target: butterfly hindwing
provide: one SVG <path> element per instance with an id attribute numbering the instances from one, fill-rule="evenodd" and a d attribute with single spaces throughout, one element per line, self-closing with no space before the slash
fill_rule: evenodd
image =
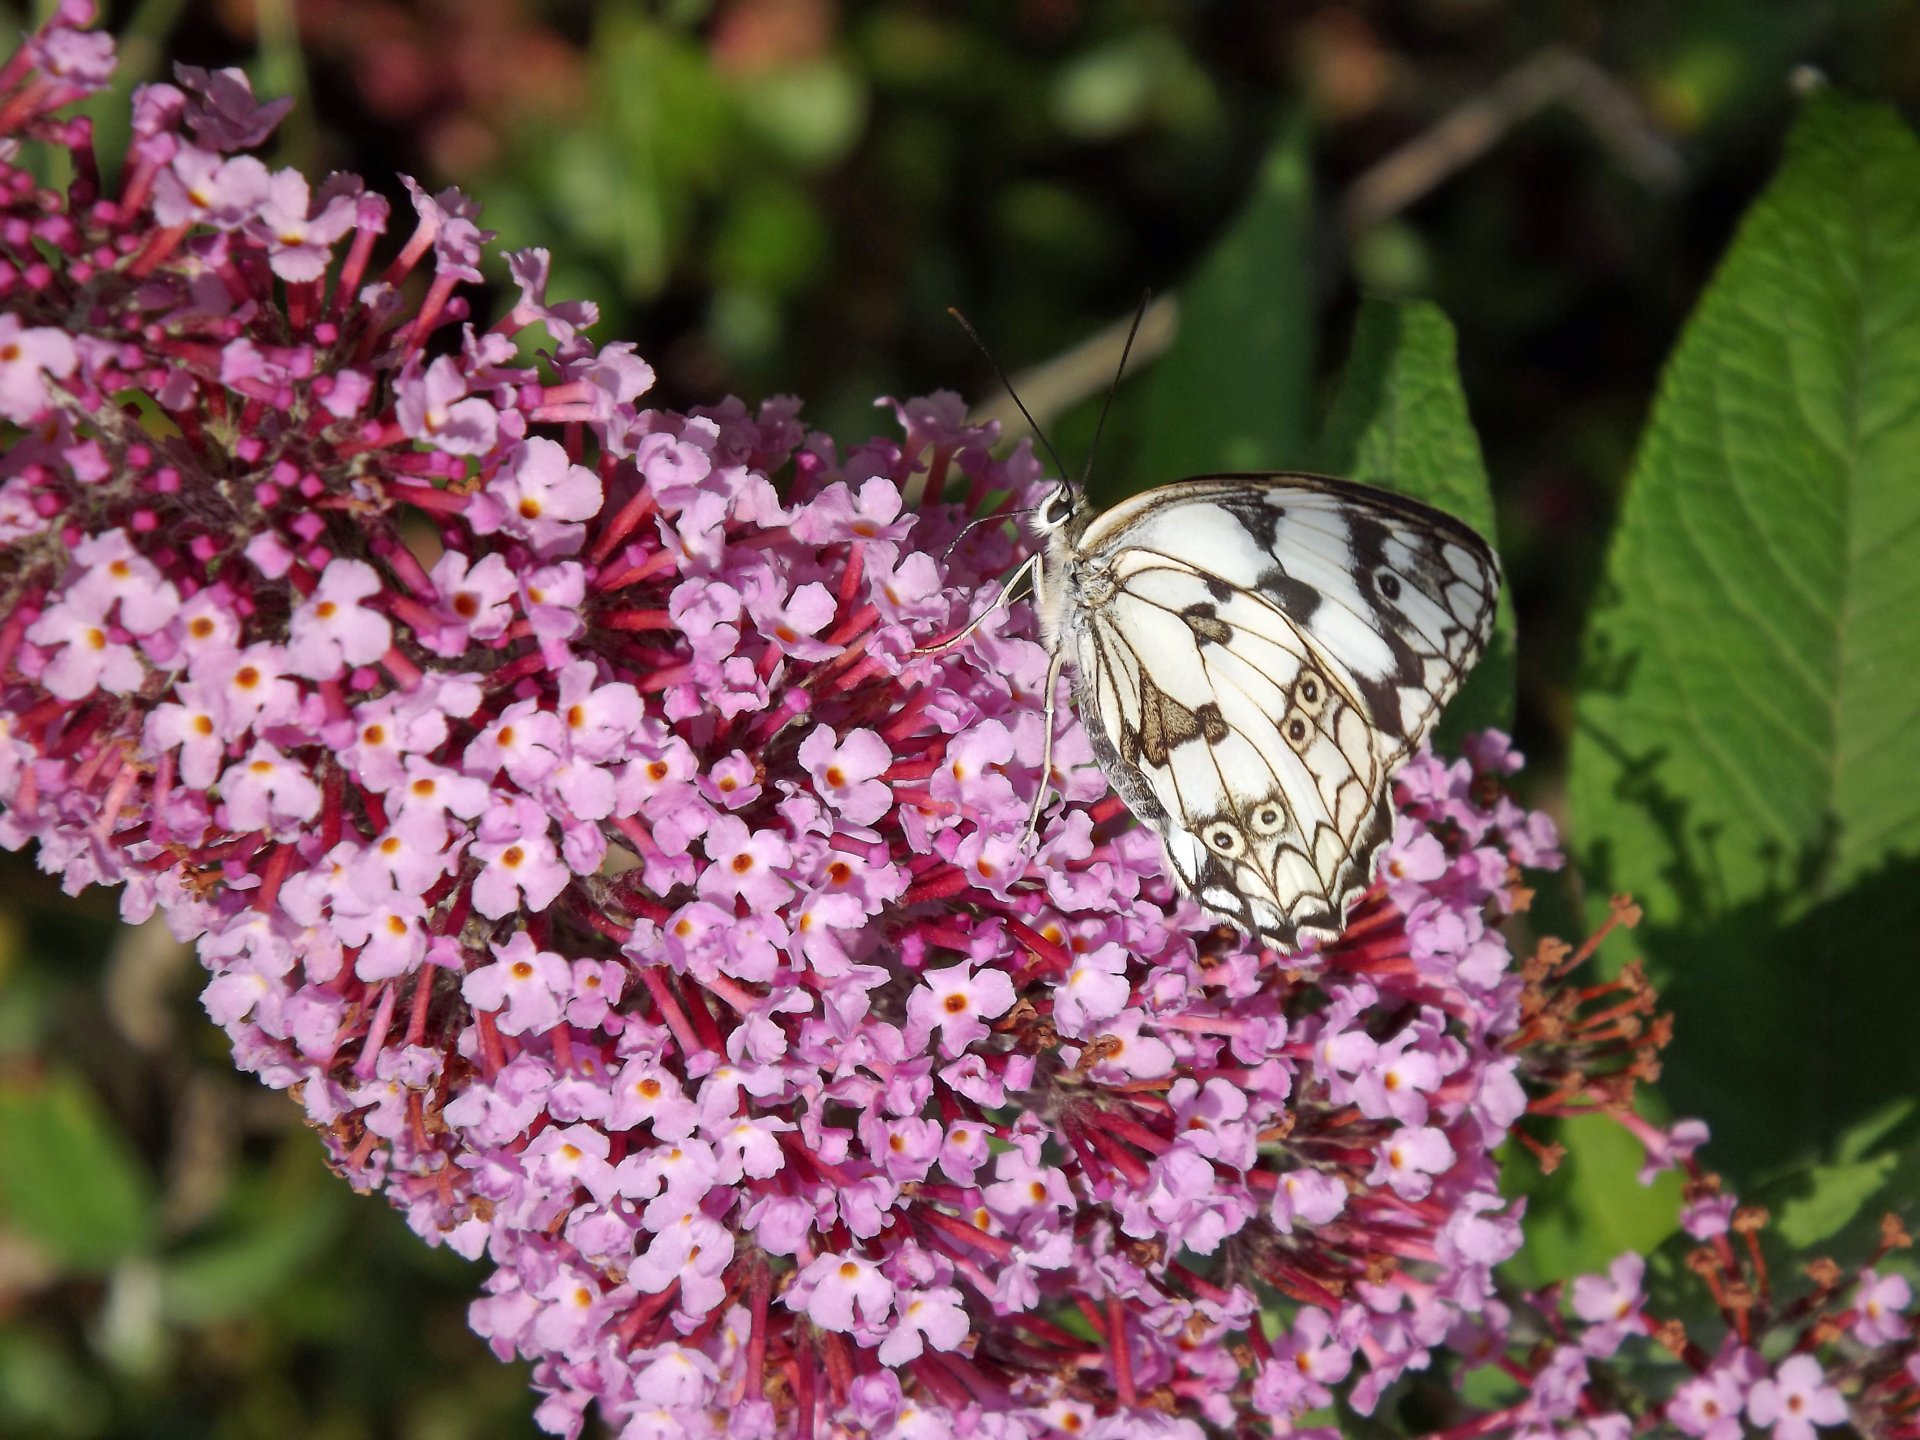
<path id="1" fill-rule="evenodd" d="M 1057 640 L 1074 666 L 1076 703 L 1100 761 L 1129 807 L 1161 833 L 1174 874 L 1200 904 L 1287 948 L 1307 934 L 1337 935 L 1352 900 L 1371 882 L 1373 859 L 1391 831 L 1391 772 L 1424 737 L 1484 645 L 1491 624 L 1499 571 L 1489 549 L 1468 528 L 1435 510 L 1370 488 L 1308 475 L 1205 476 L 1147 492 L 1054 539 L 1044 588 L 1055 598 Z"/>

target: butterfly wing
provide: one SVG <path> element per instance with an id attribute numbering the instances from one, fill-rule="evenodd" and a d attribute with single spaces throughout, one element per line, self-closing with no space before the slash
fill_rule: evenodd
<path id="1" fill-rule="evenodd" d="M 1092 519 L 1077 536 L 1062 537 L 1048 570 L 1061 596 L 1059 638 L 1074 666 L 1076 704 L 1101 764 L 1130 808 L 1162 834 L 1172 871 L 1200 904 L 1286 949 L 1308 934 L 1331 938 L 1343 928 L 1348 907 L 1371 881 L 1374 858 L 1391 832 L 1389 785 L 1394 768 L 1423 740 L 1481 652 L 1491 629 L 1500 573 L 1491 551 L 1467 526 L 1430 507 L 1372 488 L 1313 475 L 1205 476 L 1150 491 Z"/>

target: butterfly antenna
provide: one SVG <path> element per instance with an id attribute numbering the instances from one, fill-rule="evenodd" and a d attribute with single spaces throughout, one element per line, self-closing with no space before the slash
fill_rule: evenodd
<path id="1" fill-rule="evenodd" d="M 948 311 L 983 355 L 1053 462 L 1062 479 L 1066 480 L 1067 470 L 1055 448 L 1015 390 L 1013 384 L 1003 368 L 971 324 L 957 307 L 948 307 Z"/>
<path id="2" fill-rule="evenodd" d="M 1151 297 L 1151 289 L 1144 291 L 1124 344 L 1121 356 L 1102 408 L 1093 438 L 1088 450 L 1080 479 L 1083 490 L 1089 478 L 1104 427 L 1119 384 L 1124 375 L 1130 353 L 1145 316 Z"/>
<path id="3" fill-rule="evenodd" d="M 968 535 L 981 526 L 1000 523 L 1035 513 L 1038 507 L 1031 506 L 1010 510 L 1002 510 L 975 517 L 959 530 L 942 555 L 943 561 L 951 557 Z"/>

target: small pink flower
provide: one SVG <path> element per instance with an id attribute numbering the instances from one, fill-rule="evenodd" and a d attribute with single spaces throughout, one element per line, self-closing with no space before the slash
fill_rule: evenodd
<path id="1" fill-rule="evenodd" d="M 16 476 L 0 482 L 0 545 L 8 545 L 40 533 L 49 528 L 49 520 L 38 513 L 34 500 L 34 488 L 22 477 Z"/>
<path id="2" fill-rule="evenodd" d="M 1646 1261 L 1640 1254 L 1629 1252 L 1615 1259 L 1606 1276 L 1586 1275 L 1575 1278 L 1572 1294 L 1573 1312 L 1590 1325 L 1579 1342 L 1588 1354 L 1602 1358 L 1612 1355 L 1627 1336 L 1639 1331 L 1640 1312 L 1645 1299 L 1642 1289 Z"/>
<path id="3" fill-rule="evenodd" d="M 420 967 L 428 952 L 428 938 L 423 924 L 422 907 L 416 895 L 391 887 L 364 895 L 351 891 L 336 898 L 332 911 L 332 924 L 343 944 L 360 948 L 353 972 L 364 981 L 381 981 L 409 974 Z"/>
<path id="4" fill-rule="evenodd" d="M 1302 1399 L 1310 1406 L 1318 1407 L 1330 1404 L 1333 1396 L 1327 1387 L 1344 1379 L 1352 1367 L 1353 1349 L 1332 1334 L 1333 1321 L 1326 1311 L 1310 1307 L 1300 1314 L 1291 1333 L 1275 1344 L 1274 1363 L 1291 1366 L 1303 1383 Z"/>
<path id="5" fill-rule="evenodd" d="M 404 817 L 416 814 L 437 817 L 451 815 L 466 819 L 478 818 L 487 810 L 491 793 L 483 780 L 460 774 L 415 756 L 407 756 L 404 762 L 404 773 L 394 779 L 389 796 L 397 814 Z M 361 732 L 362 744 L 367 740 L 364 726 Z"/>
<path id="6" fill-rule="evenodd" d="M 390 887 L 409 896 L 425 895 L 447 872 L 450 863 L 448 826 L 443 816 L 424 808 L 402 809 L 391 817 L 386 831 L 367 845 L 356 870 L 370 879 L 370 888 L 378 892 Z"/>
<path id="7" fill-rule="evenodd" d="M 481 243 L 492 238 L 492 232 L 483 232 L 473 221 L 479 210 L 477 204 L 452 186 L 433 196 L 428 196 L 412 177 L 403 175 L 401 179 L 410 196 L 423 231 L 430 236 L 438 272 L 476 285 L 484 278 L 478 268 Z"/>
<path id="8" fill-rule="evenodd" d="M 747 608 L 763 634 L 771 638 L 780 651 L 798 660 L 815 661 L 826 659 L 837 652 L 837 647 L 819 638 L 819 633 L 831 624 L 838 608 L 831 592 L 819 582 L 807 582 L 786 595 L 765 577 L 757 577 L 761 583 L 750 584 L 746 591 Z"/>
<path id="9" fill-rule="evenodd" d="M 327 567 L 314 591 L 292 616 L 286 654 L 289 666 L 296 673 L 320 681 L 340 675 L 343 666 L 364 665 L 383 656 L 392 645 L 392 627 L 387 618 L 362 603 L 382 590 L 380 578 L 371 566 L 360 560 L 334 559 Z"/>
<path id="10" fill-rule="evenodd" d="M 716 1175 L 719 1184 L 736 1185 L 746 1178 L 767 1179 L 779 1174 L 786 1167 L 778 1136 L 797 1129 L 793 1123 L 768 1115 L 738 1117 L 717 1132 L 710 1131 L 717 1165 Z"/>
<path id="11" fill-rule="evenodd" d="M 1346 1187 L 1335 1177 L 1318 1171 L 1300 1170 L 1282 1175 L 1275 1190 L 1272 1211 L 1274 1222 L 1282 1233 L 1291 1235 L 1295 1224 L 1324 1225 L 1342 1213 L 1347 1201 Z"/>
<path id="12" fill-rule="evenodd" d="M 558 765 L 567 745 L 564 721 L 531 699 L 507 706 L 494 721 L 466 746 L 460 761 L 469 774 L 488 778 L 501 769 L 518 785 L 531 789 L 543 783 Z"/>
<path id="13" fill-rule="evenodd" d="M 511 622 L 518 583 L 502 555 L 490 553 L 476 562 L 456 550 L 447 550 L 431 571 L 431 579 L 439 599 L 438 612 L 447 621 L 444 627 L 420 638 L 434 653 L 449 657 L 461 655 L 473 640 L 499 640 Z"/>
<path id="14" fill-rule="evenodd" d="M 320 811 L 321 793 L 305 766 L 294 761 L 265 740 L 258 740 L 245 757 L 228 768 L 220 777 L 219 786 L 228 824 L 237 831 L 259 830 L 276 831 L 313 818 Z"/>
<path id="15" fill-rule="evenodd" d="M 887 745 L 871 730 L 855 729 L 839 740 L 830 727 L 817 726 L 800 745 L 797 759 L 813 779 L 815 790 L 827 804 L 854 824 L 867 825 L 883 816 L 892 803 L 892 789 L 879 778 L 893 760 Z"/>
<path id="16" fill-rule="evenodd" d="M 626 1130 L 646 1125 L 655 1138 L 669 1142 L 684 1139 L 693 1133 L 699 1113 L 674 1074 L 656 1061 L 639 1056 L 628 1062 L 612 1080 L 613 1103 L 605 1122 L 609 1129 Z"/>
<path id="17" fill-rule="evenodd" d="M 187 784 L 201 790 L 211 786 L 225 756 L 226 733 L 219 711 L 219 700 L 204 686 L 186 682 L 175 687 L 176 700 L 158 705 L 145 723 L 146 742 L 155 753 L 178 750 L 178 777 Z"/>
<path id="18" fill-rule="evenodd" d="M 1417 885 L 1435 880 L 1444 875 L 1451 862 L 1438 838 L 1417 822 L 1401 817 L 1395 840 L 1382 855 L 1381 875 L 1390 885 L 1403 884 Z"/>
<path id="19" fill-rule="evenodd" d="M 229 159 L 193 145 L 183 145 L 169 167 L 161 173 L 154 187 L 154 216 L 164 225 L 206 224 L 222 230 L 235 230 L 250 222 L 269 198 L 270 178 L 266 166 L 252 156 L 240 156 Z"/>
<path id="20" fill-rule="evenodd" d="M 806 1314 L 815 1324 L 830 1332 L 846 1333 L 883 1324 L 892 1309 L 896 1288 L 871 1262 L 857 1255 L 828 1253 L 818 1257 L 804 1268 L 783 1299 L 789 1307 Z"/>
<path id="21" fill-rule="evenodd" d="M 935 1350 L 950 1351 L 957 1349 L 971 1332 L 971 1324 L 959 1290 L 949 1285 L 895 1293 L 894 1301 L 899 1315 L 878 1349 L 877 1357 L 882 1365 L 896 1366 L 918 1357 L 930 1346 Z"/>
<path id="22" fill-rule="evenodd" d="M 99 688 L 114 694 L 129 694 L 140 687 L 148 671 L 133 646 L 111 638 L 112 629 L 106 614 L 107 606 L 97 599 L 62 599 L 41 613 L 25 631 L 26 639 L 53 652 L 39 679 L 49 692 L 63 699 L 77 700 Z"/>
<path id="23" fill-rule="evenodd" d="M 954 847 L 952 858 L 955 867 L 963 873 L 974 887 L 1002 901 L 1010 899 L 1017 884 L 1026 878 L 1031 863 L 1023 847 L 1021 835 L 1015 831 L 1000 832 L 978 829 L 969 834 Z"/>
<path id="24" fill-rule="evenodd" d="M 1702 1193 L 1687 1201 L 1681 1211 L 1681 1226 L 1684 1232 L 1696 1240 L 1706 1240 L 1730 1234 L 1734 1212 L 1738 1204 L 1738 1196 L 1723 1192 L 1713 1193 Z"/>
<path id="25" fill-rule="evenodd" d="M 1120 946 L 1109 944 L 1075 957 L 1070 971 L 1054 992 L 1054 1018 L 1063 1035 L 1073 1038 L 1091 1038 L 1098 1030 L 1099 1025 L 1124 1011 L 1133 990 L 1126 974 L 1128 956 Z"/>
<path id="26" fill-rule="evenodd" d="M 987 1036 L 986 1022 L 1003 1014 L 1014 1004 L 1015 992 L 1005 972 L 986 969 L 977 974 L 969 961 L 929 972 L 908 1000 L 908 1018 L 916 1025 L 938 1033 L 943 1053 L 957 1055 Z"/>
<path id="27" fill-rule="evenodd" d="M 1388 1183 L 1396 1193 L 1409 1200 L 1422 1199 L 1431 1191 L 1434 1177 L 1450 1169 L 1455 1162 L 1456 1154 L 1444 1132 L 1431 1126 L 1403 1127 L 1378 1147 L 1375 1167 L 1368 1177 L 1369 1184 Z"/>
<path id="28" fill-rule="evenodd" d="M 734 1255 L 734 1239 L 727 1227 L 680 1204 L 669 1203 L 675 1191 L 669 1189 L 668 1195 L 646 1207 L 653 1236 L 645 1252 L 628 1271 L 628 1281 L 643 1293 L 658 1294 L 675 1284 L 704 1310 L 713 1308 L 726 1293 L 723 1276 Z M 696 1168 L 697 1183 L 709 1183 L 711 1176 Z"/>
<path id="29" fill-rule="evenodd" d="M 1148 1018 L 1142 1009 L 1130 1009 L 1102 1023 L 1089 1048 L 1094 1059 L 1089 1072 L 1107 1084 L 1119 1084 L 1131 1080 L 1149 1080 L 1165 1076 L 1176 1067 L 1175 1051 L 1162 1039 L 1142 1032 Z M 1077 1063 L 1085 1057 L 1078 1047 L 1069 1047 L 1067 1054 Z"/>
<path id="30" fill-rule="evenodd" d="M 1747 1417 L 1757 1426 L 1771 1430 L 1776 1440 L 1812 1440 L 1816 1428 L 1841 1424 L 1847 1419 L 1847 1406 L 1838 1389 L 1825 1383 L 1825 1373 L 1817 1359 L 1807 1354 L 1793 1354 L 1781 1363 L 1771 1377 L 1756 1381 L 1747 1397 Z"/>
<path id="31" fill-rule="evenodd" d="M 107 33 L 79 31 L 57 24 L 46 31 L 28 38 L 28 48 L 44 72 L 83 93 L 103 87 L 110 81 L 115 65 L 115 47 L 113 37 Z"/>
<path id="32" fill-rule="evenodd" d="M 1877 1346 L 1897 1343 L 1909 1334 L 1911 1327 L 1903 1312 L 1912 1301 L 1912 1289 L 1906 1277 L 1895 1274 L 1880 1276 L 1872 1267 L 1862 1270 L 1854 1303 L 1853 1335 L 1862 1345 Z"/>
<path id="33" fill-rule="evenodd" d="M 542 909 L 560 895 L 569 877 L 550 836 L 551 819 L 535 802 L 522 797 L 492 806 L 481 818 L 469 853 L 484 866 L 473 887 L 474 907 L 489 918 L 501 918 L 523 904 L 535 910 Z"/>
<path id="34" fill-rule="evenodd" d="M 928 782 L 931 795 L 936 800 L 986 812 L 1005 809 L 1010 815 L 1017 801 L 1004 768 L 1013 760 L 1013 735 L 1006 725 L 998 719 L 987 719 L 956 736 L 945 748 L 945 763 Z"/>
<path id="35" fill-rule="evenodd" d="M 757 782 L 758 766 L 745 752 L 734 751 L 716 761 L 700 779 L 700 789 L 709 798 L 728 810 L 739 810 L 754 803 L 762 795 L 764 787 Z"/>
<path id="36" fill-rule="evenodd" d="M 640 727 L 643 715 L 642 700 L 633 685 L 625 682 L 601 683 L 593 663 L 584 661 L 564 667 L 559 676 L 559 715 L 566 728 L 568 745 L 573 754 L 589 761 L 604 761 L 624 753 L 630 738 Z"/>
<path id="37" fill-rule="evenodd" d="M 1682 1119 L 1664 1130 L 1656 1130 L 1646 1137 L 1646 1161 L 1639 1173 L 1639 1182 L 1643 1185 L 1650 1184 L 1653 1176 L 1689 1159 L 1710 1138 L 1708 1126 L 1699 1119 Z"/>
<path id="38" fill-rule="evenodd" d="M 521 292 L 521 297 L 508 318 L 508 322 L 515 330 L 530 323 L 543 323 L 552 341 L 563 343 L 574 338 L 578 331 L 592 326 L 598 320 L 598 308 L 592 301 L 568 301 L 549 304 L 546 299 L 546 289 L 549 277 L 550 253 L 542 248 L 534 247 L 508 253 L 508 273 Z"/>
<path id="39" fill-rule="evenodd" d="M 563 1193 L 577 1185 L 586 1187 L 600 1204 L 610 1204 L 616 1189 L 615 1169 L 608 1161 L 610 1143 L 607 1136 L 595 1127 L 579 1124 L 545 1130 L 522 1153 L 531 1178 Z M 499 1022 L 503 1033 L 519 1033 L 527 1027 L 519 1024 L 511 1001 L 516 998 L 510 989 L 508 1009 Z M 485 971 L 475 971 L 463 983 L 463 993 Z"/>
<path id="40" fill-rule="evenodd" d="M 416 367 L 403 374 L 397 383 L 397 417 L 407 435 L 452 455 L 482 455 L 492 450 L 498 439 L 498 413 L 486 399 L 469 395 L 467 379 L 458 361 L 447 355 L 432 360 L 423 373 Z"/>
<path id="41" fill-rule="evenodd" d="M 700 892 L 710 898 L 739 896 L 756 909 L 772 909 L 784 903 L 793 893 L 793 885 L 778 872 L 793 858 L 788 843 L 774 830 L 754 831 L 736 817 L 722 816 L 713 821 L 702 842 L 712 863 L 700 877 Z"/>
<path id="42" fill-rule="evenodd" d="M 634 1357 L 641 1367 L 633 1380 L 634 1396 L 647 1406 L 652 1414 L 664 1416 L 676 1413 L 699 1413 L 710 1408 L 717 1379 L 716 1368 L 712 1360 L 695 1350 L 674 1346 Z M 634 1440 L 650 1440 L 643 1425 Z"/>
<path id="43" fill-rule="evenodd" d="M 16 313 L 0 312 L 0 416 L 25 427 L 39 422 L 53 400 L 47 381 L 67 378 L 74 372 L 78 356 L 72 340 L 64 331 L 49 327 L 25 327 Z"/>
<path id="44" fill-rule="evenodd" d="M 591 1354 L 594 1342 L 609 1315 L 617 1310 L 621 1298 L 618 1290 L 608 1291 L 591 1270 L 567 1266 L 561 1267 L 534 1292 L 541 1304 L 531 1327 L 532 1342 L 573 1359 L 584 1360 Z"/>
<path id="45" fill-rule="evenodd" d="M 189 679 L 206 686 L 208 695 L 218 695 L 229 724 L 237 732 L 249 726 L 273 726 L 292 720 L 300 708 L 300 687 L 292 682 L 284 649 L 268 641 L 260 641 L 241 650 L 209 649 L 187 670 Z"/>
<path id="46" fill-rule="evenodd" d="M 313 207 L 306 177 L 288 168 L 269 175 L 267 194 L 251 227 L 268 246 L 272 271 L 287 281 L 308 282 L 321 278 L 330 260 L 333 245 L 352 228 L 356 214 L 352 196 L 338 193 L 324 197 L 317 210 Z"/>
<path id="47" fill-rule="evenodd" d="M 491 947 L 497 961 L 469 972 L 462 981 L 461 994 L 476 1009 L 497 1013 L 495 1024 L 505 1034 L 518 1034 L 548 1030 L 558 1023 L 564 1003 L 572 992 L 572 976 L 564 958 L 552 952 L 539 950 L 530 936 L 521 931 L 505 943 Z"/>
<path id="48" fill-rule="evenodd" d="M 201 590 L 180 604 L 176 614 L 175 634 L 178 648 L 168 662 L 172 668 L 187 668 L 211 653 L 230 654 L 236 649 L 241 633 L 239 621 L 233 612 L 233 595 L 229 587 L 217 583 Z"/>
<path id="49" fill-rule="evenodd" d="M 829 486 L 809 504 L 793 526 L 796 537 L 813 545 L 854 539 L 891 545 L 910 531 L 917 517 L 904 513 L 898 487 L 875 477 L 864 482 L 856 493 L 843 481 Z"/>
<path id="50" fill-rule="evenodd" d="M 1682 1384 L 1676 1391 L 1666 1407 L 1666 1418 L 1685 1434 L 1704 1440 L 1738 1440 L 1743 1432 L 1740 1418 L 1746 1403 L 1747 1384 L 1742 1376 L 1730 1368 L 1717 1367 Z"/>
<path id="51" fill-rule="evenodd" d="M 103 611 L 116 604 L 119 624 L 134 635 L 149 636 L 168 624 L 180 610 L 179 592 L 173 583 L 162 576 L 154 564 L 138 552 L 124 529 L 114 529 L 82 541 L 73 547 L 73 559 L 86 570 L 69 586 L 68 595 L 99 606 Z"/>
<path id="52" fill-rule="evenodd" d="M 586 467 L 570 462 L 564 449 L 552 440 L 535 436 L 518 447 L 510 463 L 468 507 L 468 518 L 478 534 L 502 532 L 524 541 L 542 556 L 568 555 L 579 548 L 582 537 L 580 522 L 597 513 L 603 497 L 599 478 Z"/>
<path id="53" fill-rule="evenodd" d="M 1375 1119 L 1392 1118 L 1413 1126 L 1425 1125 L 1428 1117 L 1428 1095 L 1438 1087 L 1443 1075 L 1440 1059 L 1429 1047 L 1432 1039 L 1410 1025 L 1385 1044 L 1375 1045 L 1364 1036 L 1353 1032 L 1342 1039 L 1355 1052 L 1347 1056 L 1349 1063 L 1342 1066 L 1355 1072 L 1350 1093 L 1362 1114 Z"/>
<path id="54" fill-rule="evenodd" d="M 619 1002 L 627 976 L 626 968 L 617 962 L 580 959 L 571 963 L 572 983 L 566 1011 L 568 1023 L 584 1029 L 591 1029 L 603 1023 L 610 1008 Z"/>

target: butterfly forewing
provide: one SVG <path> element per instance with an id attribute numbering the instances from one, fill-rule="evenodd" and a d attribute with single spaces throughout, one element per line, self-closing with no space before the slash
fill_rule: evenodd
<path id="1" fill-rule="evenodd" d="M 1054 638 L 1074 667 L 1076 703 L 1102 765 L 1136 814 L 1161 832 L 1173 872 L 1199 903 L 1283 947 L 1339 933 L 1352 900 L 1370 883 L 1374 857 L 1392 830 L 1388 791 L 1393 769 L 1421 742 L 1487 642 L 1498 588 L 1498 565 L 1484 542 L 1460 522 L 1416 502 L 1324 476 L 1279 474 L 1201 477 L 1148 492 L 1052 538 L 1043 585 Z"/>

